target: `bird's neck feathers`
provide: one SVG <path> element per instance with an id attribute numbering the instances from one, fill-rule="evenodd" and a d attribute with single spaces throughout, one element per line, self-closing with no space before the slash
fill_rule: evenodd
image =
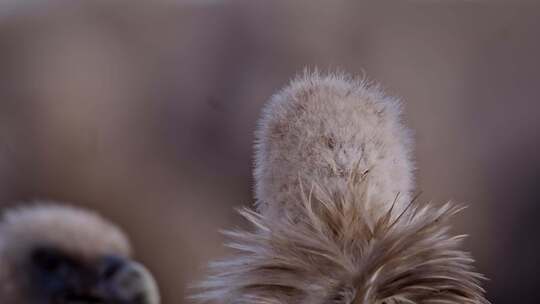
<path id="1" fill-rule="evenodd" d="M 423 204 L 417 200 L 411 201 L 408 208 L 395 217 L 390 209 L 374 220 L 362 207 L 366 198 L 354 190 L 336 196 L 327 193 L 319 186 L 319 190 L 307 193 L 299 203 L 304 206 L 302 214 L 291 217 L 284 216 L 279 220 L 245 208 L 241 213 L 253 226 L 254 232 L 238 231 L 225 232 L 232 239 L 227 245 L 238 252 L 234 258 L 211 264 L 210 269 L 215 275 L 199 286 L 206 290 L 197 296 L 201 300 L 225 303 L 242 303 L 275 304 L 279 303 L 368 304 L 396 301 L 406 303 L 486 303 L 479 282 L 483 277 L 472 270 L 472 257 L 459 249 L 463 236 L 452 236 L 448 234 L 450 218 L 463 208 L 449 203 L 442 206 Z"/>

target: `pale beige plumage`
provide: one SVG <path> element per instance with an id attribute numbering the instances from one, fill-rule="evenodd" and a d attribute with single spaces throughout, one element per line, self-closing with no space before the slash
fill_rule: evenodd
<path id="1" fill-rule="evenodd" d="M 391 204 L 399 192 L 394 212 L 402 211 L 409 199 L 413 186 L 413 165 L 409 155 L 411 138 L 409 130 L 404 127 L 400 120 L 401 108 L 399 101 L 395 98 L 385 96 L 380 88 L 363 80 L 356 80 L 341 74 L 323 75 L 305 72 L 303 76 L 298 77 L 288 86 L 273 96 L 265 107 L 257 134 L 255 175 L 257 204 L 258 210 L 270 216 L 280 216 L 287 212 L 295 212 L 295 203 L 300 196 L 300 178 L 306 187 L 310 187 L 314 184 L 323 186 L 331 192 L 342 192 L 346 190 L 349 175 L 370 172 L 370 182 L 366 185 L 365 194 L 369 199 L 364 207 L 375 216 L 380 215 L 386 207 Z"/>
<path id="2" fill-rule="evenodd" d="M 460 303 L 481 304 L 488 303 L 479 284 L 482 276 L 473 271 L 471 257 L 459 248 L 462 237 L 449 234 L 449 219 L 462 208 L 449 203 L 441 206 L 423 204 L 410 198 L 412 187 L 412 166 L 409 156 L 409 135 L 399 121 L 399 106 L 395 100 L 384 96 L 380 89 L 342 76 L 305 73 L 272 98 L 266 109 L 258 134 L 256 176 L 257 211 L 245 209 L 241 212 L 253 226 L 253 231 L 231 231 L 226 234 L 232 239 L 228 246 L 237 250 L 237 254 L 229 259 L 211 264 L 212 276 L 200 285 L 201 291 L 195 298 L 215 303 L 296 304 L 372 304 L 379 303 L 456 304 Z"/>

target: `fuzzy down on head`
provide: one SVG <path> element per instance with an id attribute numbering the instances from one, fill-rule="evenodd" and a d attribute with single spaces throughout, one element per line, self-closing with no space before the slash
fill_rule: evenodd
<path id="1" fill-rule="evenodd" d="M 410 133 L 401 123 L 399 101 L 385 95 L 379 87 L 344 75 L 306 73 L 292 81 L 288 86 L 272 97 L 265 109 L 257 134 L 255 178 L 256 184 L 256 210 L 245 209 L 241 212 L 253 226 L 253 231 L 230 231 L 225 233 L 233 240 L 227 245 L 238 252 L 235 256 L 209 265 L 213 274 L 198 287 L 202 290 L 195 298 L 213 303 L 308 304 L 442 303 L 447 304 L 469 303 L 473 304 L 488 303 L 479 284 L 483 277 L 472 269 L 473 258 L 459 248 L 463 236 L 449 235 L 449 219 L 463 208 L 449 203 L 439 206 L 419 202 L 411 197 L 413 185 L 413 165 L 410 158 Z"/>

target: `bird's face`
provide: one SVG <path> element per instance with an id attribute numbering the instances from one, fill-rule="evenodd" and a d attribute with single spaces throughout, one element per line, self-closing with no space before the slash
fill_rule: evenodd
<path id="1" fill-rule="evenodd" d="M 26 288 L 33 303 L 48 304 L 153 304 L 158 302 L 157 295 L 157 289 L 151 275 L 142 265 L 126 257 L 118 255 L 105 255 L 86 260 L 69 254 L 51 246 L 38 246 L 31 251 L 26 259 Z"/>
<path id="2" fill-rule="evenodd" d="M 94 213 L 76 208 L 54 205 L 38 205 L 38 206 L 19 208 L 6 212 L 0 222 L 0 303 L 19 304 L 159 304 L 159 294 L 157 286 L 152 276 L 144 266 L 130 258 L 130 245 L 125 235 L 118 227 Z"/>

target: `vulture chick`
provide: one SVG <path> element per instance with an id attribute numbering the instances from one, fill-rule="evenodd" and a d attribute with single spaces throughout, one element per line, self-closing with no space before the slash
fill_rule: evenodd
<path id="1" fill-rule="evenodd" d="M 449 231 L 449 219 L 463 208 L 452 204 L 437 205 L 419 202 L 412 197 L 414 167 L 410 157 L 411 143 L 409 131 L 402 125 L 400 104 L 396 99 L 385 95 L 378 86 L 343 75 L 324 75 L 306 72 L 272 97 L 265 109 L 257 134 L 255 177 L 256 209 L 240 211 L 254 227 L 251 231 L 238 230 L 225 232 L 232 240 L 227 245 L 237 251 L 234 257 L 211 264 L 212 275 L 200 285 L 201 291 L 194 297 L 206 302 L 238 304 L 487 304 L 483 290 L 480 286 L 481 275 L 474 271 L 471 257 L 460 248 L 461 236 L 453 236 Z"/>
<path id="2" fill-rule="evenodd" d="M 46 203 L 20 207 L 16 207 L 5 212 L 0 222 L 0 303 L 19 304 L 159 304 L 159 296 L 156 284 L 149 272 L 140 264 L 130 258 L 131 252 L 129 241 L 124 233 L 116 226 L 95 213 L 78 208 Z"/>

